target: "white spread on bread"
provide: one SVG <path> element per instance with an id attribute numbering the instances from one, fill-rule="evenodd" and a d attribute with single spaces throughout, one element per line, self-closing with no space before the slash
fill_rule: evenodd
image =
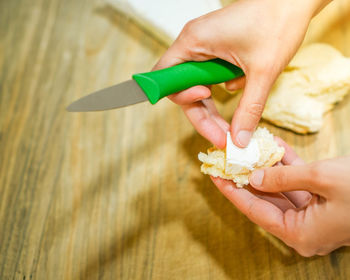
<path id="1" fill-rule="evenodd" d="M 220 177 L 224 179 L 232 180 L 236 183 L 237 187 L 243 187 L 249 183 L 248 179 L 253 170 L 272 166 L 277 162 L 281 160 L 284 154 L 284 148 L 279 146 L 278 145 L 273 136 L 266 128 L 258 128 L 254 133 L 249 145 L 243 149 L 237 147 L 231 142 L 231 138 L 228 138 L 227 145 L 225 150 L 221 150 L 214 147 L 208 149 L 207 154 L 203 153 L 199 153 L 198 158 L 202 163 L 201 168 L 201 172 L 216 177 Z M 229 133 L 227 137 L 230 137 Z"/>
<path id="2" fill-rule="evenodd" d="M 227 132 L 226 149 L 226 161 L 225 172 L 232 174 L 238 174 L 243 172 L 247 170 L 253 170 L 259 159 L 260 155 L 258 144 L 257 140 L 253 137 L 247 147 L 243 148 L 237 147 L 232 141 L 231 137 L 230 132 Z"/>

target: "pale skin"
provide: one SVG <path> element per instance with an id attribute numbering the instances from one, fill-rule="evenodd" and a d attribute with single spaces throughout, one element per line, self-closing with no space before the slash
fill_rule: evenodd
<path id="1" fill-rule="evenodd" d="M 226 87 L 230 90 L 234 90 L 244 87 L 244 92 L 238 107 L 234 113 L 231 126 L 219 115 L 211 98 L 211 93 L 209 87 L 197 86 L 173 95 L 169 97 L 172 101 L 180 105 L 188 118 L 199 133 L 219 148 L 224 148 L 226 144 L 226 131 L 231 130 L 232 140 L 237 146 L 244 147 L 249 143 L 251 135 L 259 122 L 270 89 L 277 77 L 295 54 L 303 39 L 311 19 L 327 1 L 323 0 L 241 0 L 224 8 L 208 14 L 187 23 L 178 37 L 155 66 L 153 70 L 169 67 L 187 61 L 203 61 L 218 57 L 238 66 L 244 70 L 245 77 L 227 82 Z"/>
<path id="2" fill-rule="evenodd" d="M 350 224 L 349 220 L 350 206 L 350 156 L 316 162 L 306 165 L 289 146 L 279 138 L 278 143 L 286 148 L 286 153 L 279 166 L 255 171 L 250 177 L 250 185 L 254 190 L 239 189 L 230 181 L 217 178 L 211 178 L 222 193 L 241 211 L 252 221 L 283 241 L 303 256 L 309 257 L 315 255 L 325 255 L 342 246 L 350 246 Z M 277 192 L 284 195 L 284 199 L 276 199 Z"/>
<path id="3" fill-rule="evenodd" d="M 230 125 L 219 114 L 212 99 L 209 87 L 197 86 L 176 94 L 169 97 L 172 101 L 181 106 L 187 117 L 199 133 L 219 148 L 223 149 L 226 145 L 226 132 L 230 130 L 233 142 L 240 147 L 245 147 L 249 142 L 252 134 L 259 122 L 271 87 L 279 75 L 297 51 L 304 37 L 311 20 L 330 0 L 240 0 L 226 7 L 203 16 L 188 23 L 174 43 L 163 56 L 153 69 L 160 69 L 188 61 L 203 61 L 218 57 L 238 66 L 244 70 L 245 77 L 226 82 L 226 89 L 231 90 L 244 89 L 239 105 L 235 111 Z M 211 178 L 222 193 L 240 210 L 250 219 L 294 248 L 303 256 L 324 255 L 339 247 L 350 245 L 350 223 L 347 216 L 350 210 L 350 157 L 346 157 L 305 164 L 287 144 L 280 139 L 279 143 L 285 147 L 286 153 L 282 161 L 278 166 L 254 172 L 250 178 L 251 186 L 245 189 L 237 189 L 231 181 L 215 178 Z"/>

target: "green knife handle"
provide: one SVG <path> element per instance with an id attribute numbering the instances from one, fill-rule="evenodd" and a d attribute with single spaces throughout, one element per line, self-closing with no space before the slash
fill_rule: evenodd
<path id="1" fill-rule="evenodd" d="M 133 78 L 139 85 L 145 93 L 151 103 L 154 104 L 164 97 L 197 85 L 206 85 L 217 84 L 243 76 L 244 72 L 238 67 L 226 61 L 219 59 L 214 59 L 209 61 L 199 62 L 187 62 L 168 68 L 151 72 L 137 74 L 133 75 Z"/>

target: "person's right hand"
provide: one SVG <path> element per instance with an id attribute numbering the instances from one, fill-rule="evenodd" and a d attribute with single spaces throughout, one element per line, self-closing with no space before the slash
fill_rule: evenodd
<path id="1" fill-rule="evenodd" d="M 251 136 L 261 117 L 268 94 L 271 87 L 278 76 L 295 54 L 303 39 L 310 21 L 313 16 L 327 0 L 240 0 L 222 9 L 213 12 L 191 21 L 186 25 L 174 43 L 163 56 L 154 68 L 154 70 L 165 68 L 188 61 L 203 61 L 215 58 L 220 58 L 238 66 L 244 70 L 245 77 L 227 82 L 226 85 L 229 90 L 234 90 L 245 87 L 244 92 L 232 121 L 231 132 L 233 141 L 237 146 L 244 147 L 249 143 Z M 224 148 L 226 144 L 226 131 L 230 130 L 230 125 L 219 115 L 210 96 L 210 89 L 203 86 L 197 86 L 170 96 L 170 99 L 181 106 L 190 121 L 199 133 L 219 148 Z"/>

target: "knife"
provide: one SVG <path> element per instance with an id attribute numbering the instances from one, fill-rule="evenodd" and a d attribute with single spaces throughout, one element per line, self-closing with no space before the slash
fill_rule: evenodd
<path id="1" fill-rule="evenodd" d="M 100 90 L 77 100 L 67 107 L 67 111 L 74 112 L 82 112 L 108 110 L 134 104 L 148 100 L 152 104 L 154 104 L 164 97 L 197 85 L 209 85 L 221 83 L 244 75 L 242 69 L 226 61 L 219 59 L 214 59 L 209 61 L 199 62 L 187 62 L 167 68 L 155 71 L 144 73 L 134 74 L 131 80 Z"/>

